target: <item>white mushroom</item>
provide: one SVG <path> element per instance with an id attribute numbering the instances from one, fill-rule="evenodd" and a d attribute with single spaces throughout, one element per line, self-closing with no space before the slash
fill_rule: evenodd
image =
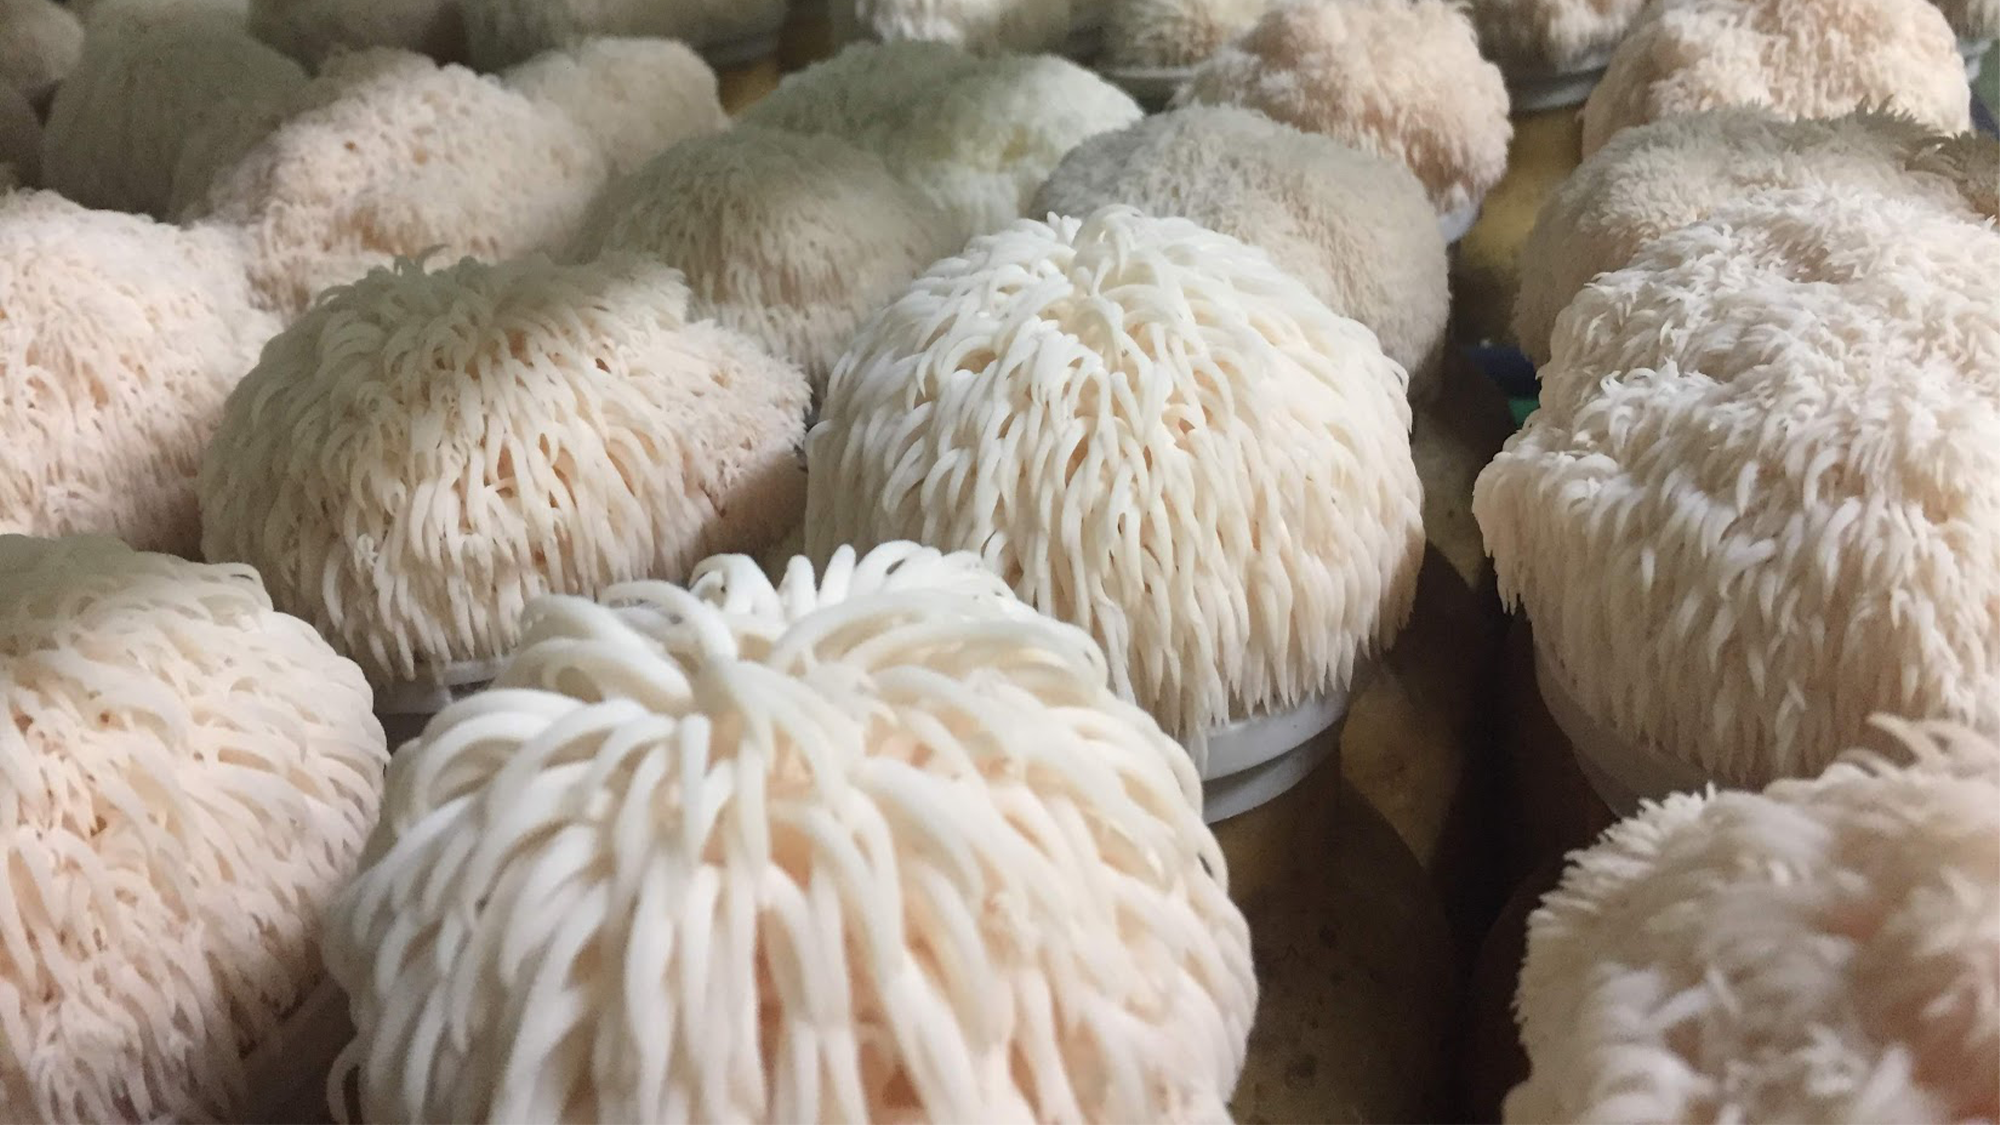
<path id="1" fill-rule="evenodd" d="M 1104 656 L 1082 632 L 1027 612 L 977 560 L 898 545 L 836 554 L 819 577 L 797 559 L 775 589 L 747 557 L 715 559 L 697 569 L 691 590 L 643 582 L 606 590 L 603 604 L 553 597 L 531 608 L 521 647 L 491 690 L 451 706 L 393 764 L 386 811 L 361 874 L 331 912 L 328 962 L 354 1000 L 362 1110 L 374 1120 L 940 1120 L 1202 1121 L 1225 1118 L 1257 997 L 1246 925 L 1227 895 L 1223 856 L 1198 814 L 1199 784 L 1184 755 L 1145 715 L 1109 693 Z"/>
<path id="2" fill-rule="evenodd" d="M 504 83 L 531 99 L 560 109 L 595 138 L 614 176 L 629 173 L 681 140 L 724 130 L 730 123 L 720 99 L 718 78 L 708 64 L 685 44 L 669 39 L 625 38 L 592 38 L 565 49 L 547 51 L 505 73 Z"/>
<path id="3" fill-rule="evenodd" d="M 1539 410 L 1479 478 L 1474 505 L 1506 599 L 1525 608 L 1565 690 L 1594 719 L 1635 749 L 1692 776 L 1745 787 L 1819 771 L 1875 711 L 2000 723 L 2000 466 L 2000 233 L 1921 201 L 1824 188 L 1758 195 L 1646 246 L 1625 269 L 1597 278 L 1558 319 Z"/>
<path id="4" fill-rule="evenodd" d="M 1115 685 L 1201 754 L 1207 730 L 1230 720 L 1303 703 L 1349 682 L 1357 663 L 1393 638 L 1410 611 L 1424 542 L 1404 375 L 1362 325 L 1335 314 L 1258 250 L 1189 223 L 1110 207 L 1088 217 L 1019 222 L 935 266 L 862 330 L 834 372 L 820 422 L 810 434 L 806 549 L 823 558 L 837 546 L 905 539 L 977 553 L 1035 608 L 1086 629 L 1106 647 Z"/>
<path id="5" fill-rule="evenodd" d="M 243 1055 L 273 1032 L 324 978 L 318 951 L 322 910 L 352 873 L 381 801 L 387 755 L 362 674 L 302 622 L 275 611 L 251 568 L 190 563 L 97 538 L 42 540 L 0 534 L 0 693 L 12 721 L 0 721 L 0 841 L 9 859 L 0 897 L 0 1100 L 16 1121 L 230 1120 L 255 1112 Z"/>
<path id="6" fill-rule="evenodd" d="M 193 555 L 200 541 L 194 482 L 199 460 L 221 416 L 224 399 L 280 325 L 254 306 L 241 245 L 222 230 L 180 230 L 138 216 L 87 210 L 52 193 L 18 192 L 0 199 L 0 404 L 0 532 L 114 534 L 140 548 Z"/>
<path id="7" fill-rule="evenodd" d="M 1110 204 L 1129 204 L 1154 215 L 1182 217 L 1260 248 L 1336 312 L 1360 322 L 1375 332 L 1385 353 L 1409 372 L 1413 397 L 1422 397 L 1434 383 L 1444 350 L 1450 303 L 1447 251 L 1421 184 L 1405 168 L 1242 109 L 1201 106 L 1150 116 L 1124 129 L 1091 138 L 1067 155 L 1038 193 L 1030 214 L 1082 217 Z"/>
<path id="8" fill-rule="evenodd" d="M 1970 93 L 1953 31 L 1929 0 L 1663 0 L 1649 8 L 1614 52 L 1602 81 L 1594 88 L 1583 110 L 1583 155 L 1589 156 L 1621 129 L 1681 114 L 1733 106 L 1762 107 L 1787 118 L 1831 117 L 1876 108 L 1901 113 L 1935 130 L 1958 132 L 1971 128 Z"/>
<path id="9" fill-rule="evenodd" d="M 913 189 L 894 178 L 876 157 L 832 136 L 795 134 L 744 126 L 727 132 L 678 144 L 602 194 L 585 220 L 570 255 L 582 261 L 613 252 L 645 253 L 683 271 L 693 292 L 692 313 L 748 335 L 803 367 L 820 393 L 829 370 L 864 318 L 898 294 L 921 270 L 959 247 L 955 225 Z"/>
<path id="10" fill-rule="evenodd" d="M 406 260 L 330 293 L 270 344 L 228 404 L 199 479 L 206 556 L 255 564 L 280 606 L 314 623 L 380 687 L 448 684 L 460 666 L 494 662 L 512 647 L 526 602 L 547 592 L 588 594 L 636 578 L 678 578 L 713 550 L 759 550 L 797 522 L 803 488 L 797 454 L 809 392 L 803 374 L 732 332 L 686 317 L 689 294 L 676 272 L 655 263 L 620 258 L 572 268 L 530 258 L 493 266 L 468 260 L 430 273 Z"/>
<path id="11" fill-rule="evenodd" d="M 1574 857 L 1562 884 L 1531 918 L 1516 1010 L 1533 1072 L 1506 1100 L 1506 1120 L 1527 1123 L 1789 1121 L 1990 1121 L 2000 1116 L 2000 757 L 2000 742 L 1948 724 L 1884 723 L 1912 760 L 1906 765 L 1859 753 L 1814 780 L 1778 782 L 1762 793 L 1680 794 L 1650 805 Z"/>

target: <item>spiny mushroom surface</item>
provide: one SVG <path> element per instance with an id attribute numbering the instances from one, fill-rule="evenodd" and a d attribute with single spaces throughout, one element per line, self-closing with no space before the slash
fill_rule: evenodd
<path id="1" fill-rule="evenodd" d="M 537 54 L 595 36 L 638 36 L 677 39 L 704 49 L 728 47 L 760 37 L 775 37 L 785 19 L 785 0 L 460 0 L 470 60 L 482 70 L 499 70 L 520 63 Z"/>
<path id="2" fill-rule="evenodd" d="M 248 136 L 234 147 L 242 147 L 269 125 L 270 115 L 300 94 L 308 79 L 298 64 L 250 36 L 237 18 L 204 5 L 191 4 L 160 10 L 108 6 L 93 16 L 82 55 L 52 103 L 43 141 L 43 184 L 88 207 L 168 216 L 177 194 L 199 192 L 217 169 L 182 166 L 193 139 L 206 135 Z M 230 150 L 230 143 L 210 138 L 202 146 Z"/>
<path id="3" fill-rule="evenodd" d="M 505 84 L 529 98 L 559 108 L 594 137 L 614 176 L 627 174 L 681 140 L 725 130 L 731 122 L 722 105 L 716 73 L 688 46 L 675 40 L 639 38 L 593 38 L 565 49 L 547 51 L 505 73 Z"/>
<path id="4" fill-rule="evenodd" d="M 1436 212 L 1466 226 L 1482 199 L 1505 172 L 1511 135 L 1507 89 L 1499 69 L 1481 57 L 1471 24 L 1462 10 L 1445 0 L 1293 0 L 1275 7 L 1252 28 L 1198 66 L 1174 103 L 1236 105 L 1407 166 L 1423 183 Z"/>
<path id="5" fill-rule="evenodd" d="M 1474 505 L 1506 599 L 1525 610 L 1576 702 L 1621 740 L 1725 784 L 1751 786 L 1820 770 L 1833 750 L 1853 743 L 1874 711 L 2000 723 L 2000 449 L 2000 233 L 1917 200 L 1820 189 L 1766 193 L 1648 244 L 1626 268 L 1594 280 L 1557 320 L 1553 363 L 1543 370 L 1542 407 L 1479 478 Z"/>
<path id="6" fill-rule="evenodd" d="M 889 168 L 957 221 L 959 238 L 995 230 L 1024 215 L 1038 186 L 1070 150 L 1092 136 L 1130 124 L 1143 115 L 1131 97 L 1071 62 L 1048 55 L 981 58 L 941 43 L 901 42 L 851 45 L 838 56 L 790 77 L 744 116 L 747 123 L 805 133 L 830 133 L 877 154 Z"/>
<path id="7" fill-rule="evenodd" d="M 442 66 L 408 52 L 378 49 L 335 56 L 305 91 L 302 106 L 218 178 L 205 198 L 186 213 L 243 228 L 250 237 L 253 279 L 268 305 L 290 316 L 300 312 L 325 288 L 349 282 L 391 259 L 434 251 L 497 260 L 562 245 L 609 174 L 596 140 L 566 114 L 459 66 Z"/>
<path id="8" fill-rule="evenodd" d="M 462 55 L 464 35 L 459 0 L 248 0 L 247 24 L 253 35 L 314 68 L 338 51 L 382 47 L 411 50 L 446 62 Z"/>
<path id="9" fill-rule="evenodd" d="M 0 83 L 13 87 L 30 105 L 42 105 L 76 65 L 82 50 L 84 35 L 80 20 L 67 8 L 51 0 L 0 0 Z"/>
<path id="10" fill-rule="evenodd" d="M 1470 0 L 1469 9 L 1483 54 L 1515 80 L 1545 78 L 1590 71 L 1602 67 L 1644 8 L 1644 0 Z"/>
<path id="11" fill-rule="evenodd" d="M 1201 754 L 1210 728 L 1257 711 L 1297 704 L 1349 681 L 1357 661 L 1383 648 L 1408 616 L 1424 542 L 1403 370 L 1385 356 L 1366 327 L 1334 313 L 1260 251 L 1182 219 L 1156 219 L 1119 206 L 1078 218 L 1020 222 L 935 265 L 863 329 L 837 367 L 808 449 L 807 553 L 824 558 L 837 546 L 907 539 L 977 553 L 1035 608 L 1086 629 L 1107 648 L 1115 685 Z"/>
<path id="12" fill-rule="evenodd" d="M 251 568 L 195 564 L 100 538 L 38 539 L 0 534 L 0 744 L 5 776 L 0 842 L 9 858 L 0 909 L 0 1097 L 11 1121 L 229 1120 L 248 1111 L 244 1052 L 269 1037 L 324 976 L 318 951 L 323 907 L 352 873 L 380 804 L 387 754 L 363 676 L 303 622 L 275 611 Z"/>
<path id="13" fill-rule="evenodd" d="M 683 576 L 694 562 L 717 549 L 755 550 L 775 540 L 797 520 L 803 489 L 797 455 L 809 393 L 803 374 L 733 332 L 687 317 L 688 290 L 667 266 L 624 257 L 576 267 L 531 257 L 493 266 L 469 260 L 430 272 L 406 260 L 332 292 L 271 343 L 230 400 L 200 476 L 205 554 L 256 565 L 279 605 L 314 623 L 381 686 L 437 684 L 457 665 L 494 661 L 511 649 L 525 603 L 546 592 L 589 594 L 622 580 Z"/>
<path id="14" fill-rule="evenodd" d="M 1692 114 L 1625 129 L 1578 167 L 1548 198 L 1521 252 L 1522 268 L 1513 321 L 1516 342 L 1535 362 L 1546 363 L 1556 316 L 1594 276 L 1623 268 L 1643 244 L 1708 216 L 1717 208 L 1764 189 L 1819 187 L 1924 199 L 1971 219 L 1980 214 L 1979 186 L 1990 195 L 2000 184 L 2000 145 L 1968 139 L 1945 149 L 1945 139 L 1913 122 L 1890 114 L 1861 113 L 1831 120 L 1789 121 L 1762 110 L 1736 108 Z M 1990 201 L 1982 211 L 1995 215 Z"/>
<path id="15" fill-rule="evenodd" d="M 866 317 L 898 294 L 921 270 L 960 247 L 954 225 L 924 197 L 892 176 L 876 157 L 833 136 L 795 134 L 744 126 L 719 134 L 678 144 L 599 196 L 570 251 L 572 259 L 586 261 L 611 252 L 644 253 L 683 271 L 693 294 L 692 315 L 716 320 L 800 365 L 821 394 L 833 363 Z"/>
<path id="16" fill-rule="evenodd" d="M 1422 397 L 1433 384 L 1442 357 L 1449 311 L 1448 255 L 1421 185 L 1405 168 L 1239 108 L 1195 106 L 1148 117 L 1126 128 L 1089 139 L 1068 154 L 1039 191 L 1029 214 L 1084 216 L 1110 204 L 1128 204 L 1155 215 L 1181 217 L 1260 248 L 1333 310 L 1374 330 L 1384 352 L 1409 373 L 1413 397 Z"/>
<path id="17" fill-rule="evenodd" d="M 280 325 L 254 306 L 240 245 L 222 230 L 180 230 L 142 217 L 88 210 L 46 191 L 0 195 L 0 446 L 0 531 L 48 535 L 111 533 L 143 549 L 192 554 L 200 541 L 194 475 L 229 391 L 256 361 L 258 350 Z"/>
<path id="18" fill-rule="evenodd" d="M 864 37 L 881 41 L 912 40 L 937 41 L 976 50 L 1034 51 L 1062 48 L 1086 5 L 1078 0 L 839 0 L 829 0 L 840 41 Z"/>
<path id="19" fill-rule="evenodd" d="M 553 597 L 532 607 L 521 647 L 491 690 L 450 707 L 393 764 L 387 806 L 361 874 L 332 910 L 327 960 L 354 1001 L 362 1109 L 376 1120 L 997 1120 L 1220 1121 L 1242 1062 L 1256 994 L 1246 925 L 1227 895 L 1223 855 L 1199 816 L 1199 783 L 1185 756 L 1144 714 L 1109 693 L 1104 655 L 1083 633 L 1024 610 L 976 560 L 897 545 L 835 555 L 820 577 L 797 559 L 775 588 L 747 557 L 709 560 L 688 589 L 643 582 L 607 590 L 603 604 Z"/>
<path id="20" fill-rule="evenodd" d="M 1116 67 L 1174 69 L 1194 66 L 1251 27 L 1271 5 L 1271 0 L 1106 0 L 1105 63 Z"/>
<path id="21" fill-rule="evenodd" d="M 2000 1115 L 2000 745 L 1989 735 L 1932 722 L 1885 724 L 1906 751 L 1898 762 L 1857 753 L 1812 780 L 1783 781 L 1760 793 L 1680 794 L 1648 806 L 1573 858 L 1562 884 L 1531 917 L 1516 1010 L 1533 1072 L 1505 1101 L 1505 1120 L 1526 1123 L 1792 1121 L 1991 1121 Z"/>
<path id="22" fill-rule="evenodd" d="M 1955 37 L 1943 16 L 1926 0 L 1665 0 L 1648 9 L 1615 51 L 1602 81 L 1592 92 L 1583 110 L 1583 155 L 1589 156 L 1622 129 L 1677 115 L 1733 106 L 1762 107 L 1787 118 L 1829 118 L 1869 108 L 1897 112 L 1937 131 L 1960 132 L 1971 128 L 1970 94 Z"/>

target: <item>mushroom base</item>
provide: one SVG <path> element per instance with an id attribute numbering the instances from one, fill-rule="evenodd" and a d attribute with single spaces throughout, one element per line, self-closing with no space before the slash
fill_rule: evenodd
<path id="1" fill-rule="evenodd" d="M 1697 769 L 1672 759 L 1643 744 L 1618 734 L 1586 709 L 1569 679 L 1539 637 L 1534 644 L 1534 663 L 1537 686 L 1550 715 L 1571 744 L 1578 765 L 1593 790 L 1619 819 L 1634 814 L 1643 800 L 1659 800 L 1673 793 L 1698 790 L 1711 780 Z"/>
<path id="2" fill-rule="evenodd" d="M 392 751 L 419 734 L 431 718 L 450 704 L 482 690 L 490 684 L 505 662 L 501 659 L 457 663 L 447 666 L 436 679 L 400 683 L 376 690 L 375 713 L 382 724 Z"/>
<path id="3" fill-rule="evenodd" d="M 1365 680 L 1368 668 L 1359 668 L 1349 684 L 1314 697 L 1293 708 L 1234 721 L 1210 732 L 1207 739 L 1207 763 L 1202 772 L 1205 822 L 1213 824 L 1250 811 L 1288 792 L 1337 750 L 1340 732 L 1354 694 Z"/>

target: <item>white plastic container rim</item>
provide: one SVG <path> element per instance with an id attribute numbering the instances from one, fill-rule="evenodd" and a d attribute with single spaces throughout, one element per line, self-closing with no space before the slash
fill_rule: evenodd
<path id="1" fill-rule="evenodd" d="M 1565 72 L 1546 74 L 1507 74 L 1506 82 L 1512 113 L 1525 113 L 1561 109 L 1581 105 L 1602 78 L 1606 70 L 1611 53 L 1608 49 Z"/>
<path id="2" fill-rule="evenodd" d="M 1348 685 L 1313 697 L 1285 711 L 1268 712 L 1223 725 L 1208 733 L 1207 761 L 1202 773 L 1205 822 L 1213 824 L 1259 807 L 1295 787 L 1338 747 L 1337 731 L 1345 720 L 1353 696 L 1364 682 L 1371 666 L 1358 666 Z"/>
<path id="3" fill-rule="evenodd" d="M 1460 242 L 1477 222 L 1480 216 L 1483 205 L 1483 198 L 1474 200 L 1457 210 L 1439 215 L 1438 220 L 1441 235 L 1448 246 Z"/>
<path id="4" fill-rule="evenodd" d="M 434 680 L 393 685 L 376 691 L 375 710 L 380 715 L 414 716 L 431 716 L 450 704 L 482 689 L 494 679 L 505 663 L 504 657 L 489 660 L 458 662 L 445 667 L 439 677 Z"/>
<path id="5" fill-rule="evenodd" d="M 315 988 L 281 1022 L 276 1032 L 253 1048 L 243 1060 L 249 1104 L 242 1120 L 267 1122 L 286 1119 L 287 1108 L 298 1101 L 302 1092 L 316 1098 L 324 1097 L 324 1078 L 353 1034 L 345 995 L 330 976 L 323 976 Z"/>
<path id="6" fill-rule="evenodd" d="M 1697 768 L 1673 759 L 1637 741 L 1621 736 L 1585 709 L 1567 674 L 1539 638 L 1534 645 L 1534 664 L 1538 689 L 1552 718 L 1573 747 L 1580 768 L 1593 789 L 1616 816 L 1623 818 L 1637 811 L 1641 800 L 1657 800 L 1677 792 L 1698 791 L 1711 780 Z"/>

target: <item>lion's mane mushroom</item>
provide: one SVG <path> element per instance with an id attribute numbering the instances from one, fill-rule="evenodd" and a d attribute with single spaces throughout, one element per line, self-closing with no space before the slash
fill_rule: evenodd
<path id="1" fill-rule="evenodd" d="M 1956 132 L 1971 128 L 1969 88 L 1953 34 L 1944 17 L 1926 0 L 1665 0 L 1650 7 L 1614 52 L 1602 81 L 1594 88 L 1583 110 L 1583 155 L 1591 155 L 1621 129 L 1682 114 L 1734 106 L 1761 107 L 1786 118 L 1825 118 L 1873 108 L 1903 114 L 1937 131 Z"/>
<path id="2" fill-rule="evenodd" d="M 595 138 L 614 175 L 628 173 L 681 140 L 725 130 L 731 122 L 721 103 L 717 74 L 690 47 L 675 40 L 639 38 L 594 38 L 567 48 L 543 53 L 506 72 L 505 84 L 530 98 L 560 108 Z"/>
<path id="3" fill-rule="evenodd" d="M 1474 505 L 1506 598 L 1527 610 L 1555 689 L 1619 743 L 1593 752 L 1607 768 L 1659 778 L 1636 797 L 1713 781 L 1745 787 L 1816 772 L 1878 711 L 2000 723 L 2000 390 L 2000 233 L 1921 201 L 1842 189 L 1808 189 L 1759 195 L 1647 245 L 1625 269 L 1596 278 L 1557 320 L 1552 363 L 1543 369 L 1542 407 L 1479 478 Z"/>
<path id="4" fill-rule="evenodd" d="M 806 546 L 818 558 L 840 545 L 907 539 L 980 554 L 1032 606 L 1085 628 L 1107 648 L 1115 684 L 1201 754 L 1207 731 L 1230 721 L 1298 705 L 1348 684 L 1358 663 L 1386 645 L 1410 611 L 1424 541 L 1403 370 L 1383 355 L 1371 331 L 1333 312 L 1257 250 L 1181 219 L 1157 219 L 1123 207 L 1045 223 L 1022 221 L 937 264 L 862 330 L 834 372 L 820 422 L 810 435 Z"/>
<path id="5" fill-rule="evenodd" d="M 1862 113 L 1831 120 L 1785 120 L 1758 109 L 1726 109 L 1676 117 L 1624 130 L 1580 165 L 1547 200 L 1520 254 L 1523 268 L 1512 321 L 1517 343 L 1538 364 L 1548 361 L 1550 337 L 1557 315 L 1594 276 L 1623 268 L 1645 243 L 1710 215 L 1717 208 L 1763 189 L 1820 187 L 1925 199 L 1968 217 L 1995 216 L 1990 197 L 2000 186 L 2000 146 L 1989 139 L 1950 141 L 1913 122 L 1893 115 Z"/>
<path id="6" fill-rule="evenodd" d="M 1102 651 L 1082 632 L 1024 610 L 976 560 L 897 545 L 836 553 L 820 577 L 798 559 L 775 588 L 747 557 L 710 560 L 690 588 L 642 582 L 606 590 L 603 603 L 552 597 L 531 608 L 521 647 L 491 690 L 453 705 L 393 765 L 385 813 L 361 874 L 331 913 L 328 962 L 353 997 L 359 1036 L 352 1051 L 366 1115 L 381 1120 L 1221 1120 L 1256 1003 L 1247 927 L 1227 895 L 1222 854 L 1198 815 L 1199 784 L 1184 755 L 1146 715 L 1110 694 Z"/>
<path id="7" fill-rule="evenodd" d="M 1374 330 L 1385 353 L 1408 371 L 1414 397 L 1431 387 L 1443 354 L 1450 302 L 1447 250 L 1420 184 L 1404 167 L 1300 131 L 1243 108 L 1196 106 L 1147 117 L 1131 126 L 1087 140 L 1063 159 L 1035 198 L 1030 215 L 1086 216 L 1109 204 L 1129 204 L 1153 215 L 1182 217 L 1260 248 L 1336 312 Z"/>
<path id="8" fill-rule="evenodd" d="M 47 535 L 113 533 L 140 548 L 192 555 L 200 539 L 193 478 L 231 387 L 255 364 L 258 351 L 280 325 L 254 306 L 241 246 L 222 230 L 184 230 L 117 212 L 90 211 L 47 191 L 0 195 L 0 456 L 0 531 Z"/>
<path id="9" fill-rule="evenodd" d="M 1538 1123 L 1713 1121 L 1991 1121 L 2000 1113 L 2000 743 L 1964 728 L 1934 723 L 1885 723 L 1909 756 L 1901 762 L 1859 752 L 1812 780 L 1782 781 L 1758 793 L 1681 794 L 1648 806 L 1573 858 L 1562 884 L 1531 918 L 1516 1010 L 1533 1072 L 1506 1100 L 1505 1120 Z"/>
<path id="10" fill-rule="evenodd" d="M 84 35 L 80 20 L 70 9 L 51 0 L 0 0 L 0 83 L 13 87 L 30 105 L 43 105 L 74 68 L 82 51 Z"/>
<path id="11" fill-rule="evenodd" d="M 797 455 L 809 393 L 803 374 L 733 332 L 687 318 L 688 292 L 675 270 L 634 258 L 563 267 L 532 257 L 493 266 L 469 260 L 431 272 L 408 260 L 333 291 L 276 339 L 230 399 L 200 475 L 204 550 L 209 558 L 246 561 L 260 569 L 276 603 L 318 626 L 382 688 L 419 693 L 482 679 L 513 644 L 524 604 L 546 592 L 590 594 L 621 580 L 679 576 L 712 550 L 760 549 L 795 524 L 804 492 Z"/>
<path id="12" fill-rule="evenodd" d="M 322 910 L 352 873 L 380 805 L 387 755 L 363 676 L 303 622 L 274 611 L 254 571 L 137 552 L 105 538 L 37 539 L 0 534 L 0 693 L 10 721 L 0 721 L 0 842 L 9 858 L 0 904 L 0 1097 L 12 1121 L 229 1120 L 259 1112 L 244 1054 L 274 1034 L 325 978 L 318 953 Z"/>
<path id="13" fill-rule="evenodd" d="M 187 160 L 190 150 L 233 152 L 247 146 L 269 126 L 271 116 L 299 96 L 308 79 L 298 64 L 248 35 L 239 18 L 205 4 L 190 3 L 158 8 L 107 5 L 91 17 L 81 57 L 53 100 L 43 140 L 42 183 L 85 206 L 168 216 L 177 198 L 203 190 L 217 169 L 207 160 Z"/>
<path id="14" fill-rule="evenodd" d="M 306 89 L 301 106 L 215 180 L 206 197 L 189 203 L 183 214 L 241 227 L 250 239 L 253 279 L 270 307 L 295 316 L 323 289 L 351 281 L 396 257 L 436 251 L 496 260 L 559 246 L 566 241 L 609 172 L 596 140 L 566 114 L 465 69 L 401 51 L 376 49 L 335 56 Z"/>
<path id="15" fill-rule="evenodd" d="M 680 143 L 600 195 L 571 249 L 571 257 L 586 261 L 611 252 L 643 252 L 683 271 L 692 290 L 694 315 L 719 321 L 801 365 L 821 393 L 830 368 L 865 317 L 897 295 L 922 270 L 959 247 L 955 225 L 920 194 L 892 176 L 876 157 L 830 135 L 801 135 L 743 125 L 726 133 Z"/>
<path id="16" fill-rule="evenodd" d="M 1272 9 L 1250 30 L 1200 64 L 1175 98 L 1175 104 L 1235 105 L 1405 165 L 1421 180 L 1449 238 L 1464 234 L 1478 214 L 1480 203 L 1506 170 L 1511 131 L 1507 87 L 1499 69 L 1481 57 L 1471 24 L 1462 10 L 1445 0 L 1291 0 Z"/>
<path id="17" fill-rule="evenodd" d="M 1143 112 L 1129 96 L 1073 63 L 1049 55 L 978 57 L 943 43 L 907 42 L 852 45 L 835 58 L 791 76 L 744 116 L 747 123 L 797 132 L 834 134 L 877 154 L 894 173 L 916 187 L 958 222 L 960 237 L 992 231 L 1024 215 L 1038 186 L 1069 151 L 1089 137 L 1138 121 Z"/>

